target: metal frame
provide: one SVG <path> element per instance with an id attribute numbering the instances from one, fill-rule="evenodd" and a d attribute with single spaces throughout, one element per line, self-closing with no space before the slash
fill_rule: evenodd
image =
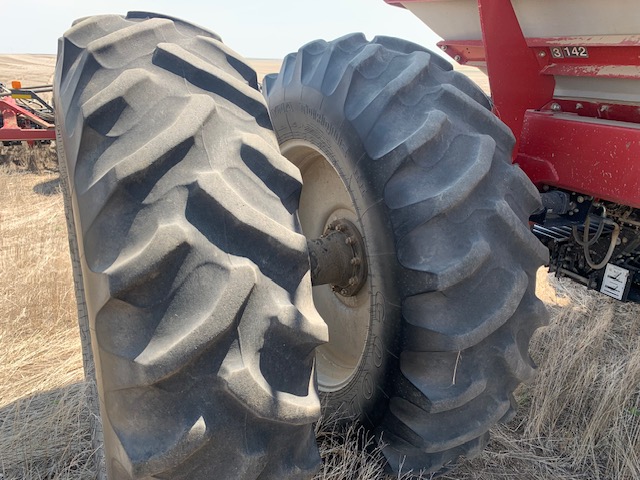
<path id="1" fill-rule="evenodd" d="M 31 92 L 22 93 L 18 91 L 13 92 L 0 96 L 0 118 L 1 122 L 0 131 L 0 142 L 9 142 L 26 141 L 31 143 L 35 141 L 45 141 L 55 140 L 55 126 L 47 122 L 28 110 L 18 105 L 12 95 L 17 95 L 17 98 L 23 98 L 19 96 L 29 94 Z"/>

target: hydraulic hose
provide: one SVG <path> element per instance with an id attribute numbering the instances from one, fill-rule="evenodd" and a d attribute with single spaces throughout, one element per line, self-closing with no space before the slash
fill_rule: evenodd
<path id="1" fill-rule="evenodd" d="M 619 225 L 611 220 L 604 218 L 602 218 L 595 236 L 594 235 L 595 240 L 589 240 L 589 233 L 590 217 L 587 216 L 584 227 L 583 238 L 583 242 L 580 244 L 583 246 L 585 258 L 589 266 L 594 270 L 598 270 L 606 266 L 612 255 L 616 245 L 617 240 L 619 236 L 620 229 Z M 611 237 L 611 241 L 607 253 L 601 262 L 596 264 L 591 257 L 589 250 L 589 246 L 593 244 L 597 240 L 601 233 L 605 223 L 614 227 Z M 574 234 L 575 232 L 575 226 L 574 228 Z"/>

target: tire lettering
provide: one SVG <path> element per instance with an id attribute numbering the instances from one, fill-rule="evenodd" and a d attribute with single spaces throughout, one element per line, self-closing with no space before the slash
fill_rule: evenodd
<path id="1" fill-rule="evenodd" d="M 374 365 L 378 368 L 382 367 L 383 359 L 383 349 L 381 345 L 380 346 L 381 341 L 380 341 L 379 337 L 375 337 L 373 344 L 373 349 L 372 353 Z"/>
<path id="2" fill-rule="evenodd" d="M 340 130 L 334 125 L 329 121 L 326 118 L 323 114 L 319 112 L 315 109 L 306 105 L 301 105 L 301 112 L 313 120 L 318 124 L 323 127 L 327 134 L 333 138 L 336 142 L 341 150 L 346 150 L 346 145 L 340 134 Z"/>
<path id="3" fill-rule="evenodd" d="M 373 384 L 370 373 L 368 372 L 367 372 L 364 377 L 362 383 L 362 394 L 366 399 L 370 399 L 372 397 L 373 393 Z"/>
<path id="4" fill-rule="evenodd" d="M 385 300 L 383 295 L 381 292 L 377 292 L 374 297 L 374 300 L 372 308 L 372 321 L 377 322 L 383 323 L 385 319 L 386 312 L 385 311 Z"/>

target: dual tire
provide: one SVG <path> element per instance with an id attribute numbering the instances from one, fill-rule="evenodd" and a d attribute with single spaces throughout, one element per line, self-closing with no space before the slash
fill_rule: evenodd
<path id="1" fill-rule="evenodd" d="M 104 448 L 102 475 L 112 478 L 308 478 L 320 463 L 313 431 L 323 399 L 327 414 L 359 419 L 388 443 L 384 450 L 391 469 L 438 472 L 462 455 L 472 456 L 484 448 L 491 425 L 512 415 L 514 387 L 532 377 L 534 368 L 526 350 L 532 333 L 546 318 L 543 306 L 535 296 L 535 273 L 547 253 L 528 230 L 528 215 L 539 207 L 538 193 L 510 159 L 514 138 L 490 111 L 487 97 L 448 64 L 417 45 L 381 36 L 368 43 L 360 34 L 330 42 L 316 41 L 286 58 L 279 75 L 265 78 L 266 106 L 252 69 L 213 33 L 171 17 L 134 12 L 125 16 L 100 16 L 80 20 L 61 38 L 55 83 L 56 123 L 87 378 L 95 388 L 96 439 Z M 364 246 L 367 277 L 357 294 L 344 295 L 327 285 L 311 286 L 306 238 L 317 238 L 340 219 L 356 226 Z"/>

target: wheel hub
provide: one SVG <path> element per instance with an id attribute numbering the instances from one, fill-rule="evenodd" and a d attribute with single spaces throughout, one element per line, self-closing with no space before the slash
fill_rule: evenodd
<path id="1" fill-rule="evenodd" d="M 364 242 L 356 226 L 351 222 L 345 219 L 339 219 L 330 223 L 324 232 L 319 238 L 308 241 L 308 245 L 311 268 L 311 277 L 313 286 L 328 284 L 334 292 L 345 297 L 355 296 L 366 282 L 367 276 L 367 269 Z"/>
<path id="2" fill-rule="evenodd" d="M 316 348 L 316 366 L 318 389 L 326 393 L 338 392 L 349 384 L 357 373 L 366 351 L 371 321 L 371 300 L 367 256 L 360 218 L 354 202 L 354 196 L 344 179 L 345 173 L 340 173 L 333 162 L 315 144 L 297 139 L 285 142 L 281 147 L 281 153 L 299 169 L 303 182 L 298 211 L 300 225 L 307 240 L 312 272 L 314 306 L 327 325 L 329 332 L 329 342 Z"/>

